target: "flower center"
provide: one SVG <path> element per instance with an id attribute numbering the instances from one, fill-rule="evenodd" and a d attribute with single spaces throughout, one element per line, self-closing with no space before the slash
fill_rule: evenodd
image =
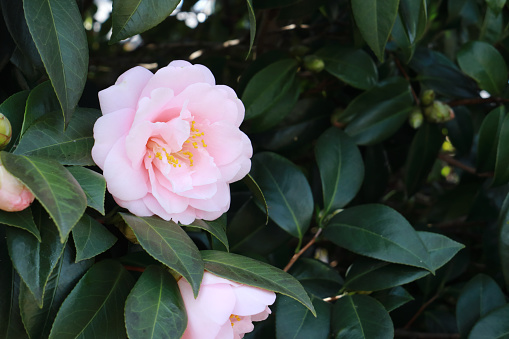
<path id="1" fill-rule="evenodd" d="M 233 314 L 231 314 L 229 318 L 231 323 L 232 328 L 234 326 L 234 321 L 240 322 L 241 320 L 240 316 Z"/>
<path id="2" fill-rule="evenodd" d="M 201 147 L 208 147 L 203 137 L 205 133 L 198 130 L 195 126 L 195 121 L 191 121 L 190 136 L 184 143 L 179 151 L 173 152 L 167 152 L 166 147 L 168 146 L 161 138 L 153 137 L 147 142 L 148 153 L 148 158 L 154 157 L 162 162 L 164 156 L 166 162 L 174 167 L 182 167 L 178 160 L 188 162 L 190 167 L 192 167 L 194 162 L 192 150 Z"/>

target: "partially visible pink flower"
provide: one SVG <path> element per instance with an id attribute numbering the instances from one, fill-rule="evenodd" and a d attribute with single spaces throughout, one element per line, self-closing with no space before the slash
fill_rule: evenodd
<path id="1" fill-rule="evenodd" d="M 181 339 L 238 339 L 243 338 L 244 334 L 251 332 L 254 328 L 252 321 L 261 321 L 266 319 L 271 312 L 268 306 L 273 304 L 276 298 L 275 293 L 270 291 L 233 282 L 216 276 L 205 271 L 198 296 L 195 300 L 190 284 L 184 279 L 180 279 L 178 283 L 186 308 L 188 319 L 187 327 Z"/>
<path id="2" fill-rule="evenodd" d="M 33 195 L 24 184 L 23 184 L 15 177 L 8 172 L 2 164 L 0 164 L 0 209 L 6 211 L 10 212 L 17 211 L 21 211 L 28 207 L 32 203 L 34 199 Z"/>
<path id="3" fill-rule="evenodd" d="M 197 219 L 214 220 L 228 210 L 230 202 L 229 184 L 242 178 L 250 171 L 252 148 L 250 140 L 238 129 L 244 117 L 244 106 L 230 87 L 215 84 L 215 80 L 209 69 L 201 65 L 192 65 L 185 61 L 174 61 L 154 74 L 143 67 L 132 68 L 120 76 L 115 84 L 99 93 L 99 98 L 103 115 L 94 126 L 95 143 L 92 152 L 93 159 L 102 170 L 109 190 L 118 204 L 139 216 L 157 215 L 164 219 L 188 224 Z"/>

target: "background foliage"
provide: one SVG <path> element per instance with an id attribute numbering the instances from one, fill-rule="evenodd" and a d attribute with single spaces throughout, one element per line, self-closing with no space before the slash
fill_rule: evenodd
<path id="1" fill-rule="evenodd" d="M 507 62 L 509 58 L 509 6 L 505 0 L 240 0 L 130 0 L 114 1 L 111 16 L 106 1 L 76 0 L 0 0 L 0 112 L 9 118 L 13 131 L 12 141 L 0 155 L 3 166 L 32 190 L 37 202 L 20 213 L 0 212 L 0 338 L 179 338 L 186 327 L 186 316 L 174 276 L 184 276 L 197 294 L 204 269 L 232 280 L 279 292 L 273 315 L 245 338 L 499 338 L 509 332 L 507 295 L 509 284 L 509 116 L 504 105 L 509 101 Z M 197 220 L 186 228 L 157 218 L 139 218 L 119 209 L 107 191 L 104 179 L 91 159 L 92 127 L 100 113 L 96 92 L 111 85 L 122 72 L 138 64 L 154 70 L 178 58 L 209 66 L 219 83 L 233 87 L 246 106 L 246 120 L 241 128 L 250 136 L 255 150 L 250 176 L 232 186 L 231 210 L 213 223 Z"/>

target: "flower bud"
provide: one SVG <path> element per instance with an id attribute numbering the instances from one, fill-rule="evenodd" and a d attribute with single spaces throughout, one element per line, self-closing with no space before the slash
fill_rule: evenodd
<path id="1" fill-rule="evenodd" d="M 440 101 L 434 101 L 432 105 L 424 108 L 424 114 L 427 120 L 434 123 L 442 123 L 451 120 L 455 117 L 454 113 L 451 107 L 444 103 Z"/>
<path id="2" fill-rule="evenodd" d="M 0 113 L 0 150 L 4 148 L 9 143 L 11 139 L 12 133 L 11 125 L 8 119 L 4 115 Z"/>
<path id="3" fill-rule="evenodd" d="M 304 45 L 296 45 L 291 47 L 290 47 L 289 51 L 292 56 L 303 56 L 305 55 L 309 52 L 310 48 Z"/>
<path id="4" fill-rule="evenodd" d="M 415 129 L 417 129 L 422 125 L 423 121 L 423 115 L 420 108 L 419 107 L 415 107 L 410 114 L 409 117 L 408 121 L 411 127 Z"/>
<path id="5" fill-rule="evenodd" d="M 435 98 L 435 93 L 433 90 L 429 89 L 421 93 L 421 105 L 424 106 L 428 106 L 432 104 L 434 102 Z"/>
<path id="6" fill-rule="evenodd" d="M 28 207 L 34 201 L 34 196 L 24 184 L 6 170 L 4 166 L 0 163 L 0 209 L 8 212 L 21 211 Z"/>
<path id="7" fill-rule="evenodd" d="M 305 57 L 304 58 L 304 66 L 310 71 L 317 73 L 321 72 L 324 68 L 325 66 L 323 60 L 315 55 L 309 55 Z"/>

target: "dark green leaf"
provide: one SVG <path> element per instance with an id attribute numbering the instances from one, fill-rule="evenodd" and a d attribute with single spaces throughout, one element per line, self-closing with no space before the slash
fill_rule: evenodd
<path id="1" fill-rule="evenodd" d="M 38 242 L 31 234 L 17 228 L 8 228 L 6 233 L 9 252 L 13 265 L 35 298 L 39 307 L 43 306 L 43 302 L 47 283 L 51 274 L 55 268 L 64 250 L 64 244 L 60 242 L 58 230 L 46 214 L 42 212 L 34 215 L 37 223 L 40 228 L 42 242 Z"/>
<path id="2" fill-rule="evenodd" d="M 171 221 L 167 221 L 154 217 L 146 217 L 142 218 L 127 214 L 122 213 L 121 215 L 124 220 L 134 232 L 141 246 L 153 257 L 182 275 L 191 284 L 195 296 L 197 296 L 199 288 L 203 275 L 204 268 L 198 249 L 186 233 L 181 229 L 179 225 Z"/>
<path id="3" fill-rule="evenodd" d="M 477 41 L 471 41 L 462 46 L 458 54 L 458 63 L 463 71 L 477 81 L 480 88 L 485 90 L 493 95 L 500 94 L 504 89 L 508 81 L 506 64 L 500 53 L 491 45 L 485 42 Z"/>
<path id="4" fill-rule="evenodd" d="M 3 102 L 0 106 L 0 113 L 7 117 L 11 125 L 12 135 L 11 140 L 6 149 L 10 150 L 15 143 L 19 136 L 21 132 L 21 128 L 23 123 L 23 117 L 24 115 L 26 102 L 30 92 L 28 91 L 23 91 L 15 94 L 11 96 Z"/>
<path id="5" fill-rule="evenodd" d="M 19 212 L 7 212 L 0 209 L 0 223 L 11 226 L 20 228 L 29 232 L 33 234 L 40 243 L 41 239 L 39 230 L 35 224 L 33 219 L 32 214 L 30 207 L 29 207 Z"/>
<path id="6" fill-rule="evenodd" d="M 73 115 L 73 119 L 64 133 L 64 122 L 60 111 L 56 111 L 46 115 L 35 122 L 28 128 L 14 152 L 16 154 L 20 154 L 29 156 L 33 155 L 46 158 L 53 159 L 64 165 L 79 165 L 86 166 L 95 164 L 91 156 L 91 150 L 94 143 L 93 132 L 93 127 L 95 122 L 100 115 L 99 110 L 81 108 L 77 108 Z"/>
<path id="7" fill-rule="evenodd" d="M 329 339 L 331 311 L 331 304 L 323 301 L 317 298 L 312 298 L 312 302 L 316 312 L 316 317 L 306 308 L 293 299 L 285 296 L 278 297 L 275 309 L 276 321 L 276 338 L 281 339 L 307 339 L 311 338 L 318 339 Z"/>
<path id="8" fill-rule="evenodd" d="M 492 44 L 495 44 L 500 38 L 503 32 L 504 28 L 504 17 L 501 13 L 493 10 L 492 8 L 488 7 L 486 11 L 485 17 L 483 23 L 479 37 L 479 40 Z"/>
<path id="9" fill-rule="evenodd" d="M 383 1 L 371 0 L 352 0 L 351 4 L 355 21 L 365 41 L 373 51 L 380 61 L 384 61 L 384 50 L 398 11 L 398 6 L 399 0 L 387 0 Z"/>
<path id="10" fill-rule="evenodd" d="M 23 124 L 22 125 L 21 134 L 24 134 L 29 127 L 39 118 L 46 114 L 60 109 L 60 104 L 50 81 L 40 84 L 31 91 L 26 102 Z"/>
<path id="11" fill-rule="evenodd" d="M 175 9 L 180 1 L 178 0 L 113 0 L 112 21 L 112 33 L 110 43 L 111 44 L 143 32 L 159 24 L 171 14 Z"/>
<path id="12" fill-rule="evenodd" d="M 500 268 L 503 274 L 505 281 L 506 286 L 509 286 L 509 193 L 506 197 L 500 210 L 500 213 L 497 222 L 497 226 L 499 231 L 498 242 L 498 246 L 500 261 Z"/>
<path id="13" fill-rule="evenodd" d="M 23 0 L 26 20 L 31 34 L 53 86 L 63 112 L 65 125 L 69 123 L 71 115 L 80 98 L 86 81 L 88 70 L 88 45 L 82 18 L 75 0 Z"/>
<path id="14" fill-rule="evenodd" d="M 506 0 L 486 0 L 487 3 L 491 10 L 496 11 L 494 12 L 499 13 L 502 9 L 506 3 Z"/>
<path id="15" fill-rule="evenodd" d="M 103 339 L 125 339 L 127 336 L 123 317 L 125 300 L 134 284 L 133 277 L 118 263 L 111 260 L 104 260 L 94 265 L 83 277 L 65 300 L 59 310 L 51 330 L 50 339 L 92 338 Z"/>
<path id="16" fill-rule="evenodd" d="M 298 301 L 309 309 L 316 316 L 314 308 L 307 294 L 299 282 L 289 274 L 271 265 L 246 257 L 225 252 L 208 250 L 206 251 L 201 251 L 206 270 L 220 277 L 251 286 L 257 287 L 283 294 L 292 298 Z"/>
<path id="17" fill-rule="evenodd" d="M 464 245 L 455 241 L 443 235 L 436 233 L 419 231 L 418 234 L 422 241 L 425 245 L 430 255 L 430 260 L 433 270 L 437 270 L 451 260 L 459 251 L 465 247 Z"/>
<path id="18" fill-rule="evenodd" d="M 130 339 L 153 339 L 157 338 L 161 339 L 180 338 L 186 329 L 187 323 L 187 316 L 184 304 L 177 283 L 170 273 L 160 266 L 150 266 L 143 273 L 130 293 L 126 301 L 125 312 L 126 327 Z"/>
<path id="19" fill-rule="evenodd" d="M 220 218 L 212 221 L 207 221 L 198 219 L 194 220 L 191 224 L 184 226 L 202 229 L 208 232 L 215 237 L 228 249 L 229 249 L 228 239 L 226 235 L 226 225 L 225 221 Z"/>
<path id="20" fill-rule="evenodd" d="M 346 295 L 338 300 L 333 307 L 332 317 L 331 321 L 334 338 L 338 339 L 343 338 L 370 339 L 374 338 L 381 339 L 385 338 L 390 339 L 394 338 L 394 328 L 390 317 L 384 306 L 374 299 L 368 296 L 362 295 Z"/>
<path id="21" fill-rule="evenodd" d="M 509 334 L 509 323 L 507 320 L 509 316 L 509 304 L 505 305 L 489 313 L 485 316 L 480 319 L 473 327 L 468 337 L 470 339 L 484 339 L 507 338 Z"/>
<path id="22" fill-rule="evenodd" d="M 505 297 L 500 288 L 494 280 L 485 274 L 478 274 L 467 283 L 460 294 L 456 307 L 456 312 L 458 327 L 461 336 L 466 338 L 472 328 L 477 321 L 491 311 L 505 305 Z"/>
<path id="23" fill-rule="evenodd" d="M 309 294 L 312 294 L 318 297 L 324 298 L 336 294 L 340 289 L 343 283 L 343 280 L 337 271 L 328 265 L 318 260 L 309 258 L 301 258 L 293 265 L 289 272 L 299 281 Z"/>
<path id="24" fill-rule="evenodd" d="M 378 143 L 391 136 L 405 122 L 412 107 L 413 101 L 408 82 L 401 78 L 394 78 L 389 81 L 382 83 L 358 96 L 349 104 L 343 115 L 353 117 L 353 120 L 346 127 L 345 132 L 354 139 L 357 144 L 364 145 L 370 145 Z"/>
<path id="25" fill-rule="evenodd" d="M 500 128 L 500 134 L 499 134 L 494 172 L 494 176 L 492 186 L 498 186 L 507 183 L 509 180 L 509 121 L 509 115 L 506 114 Z"/>
<path id="26" fill-rule="evenodd" d="M 118 239 L 113 235 L 101 224 L 86 214 L 85 213 L 72 230 L 73 237 L 76 248 L 76 262 L 86 259 L 92 258 L 104 252 L 113 246 Z"/>
<path id="27" fill-rule="evenodd" d="M 504 106 L 500 106 L 489 113 L 484 119 L 480 128 L 477 155 L 477 171 L 484 172 L 494 170 L 496 161 L 499 139 L 502 131 L 501 130 L 506 114 Z"/>
<path id="28" fill-rule="evenodd" d="M 361 89 L 368 89 L 374 86 L 378 81 L 378 71 L 375 64 L 370 56 L 363 49 L 358 49 L 346 48 L 333 45 L 335 46 L 328 46 L 317 51 L 315 54 L 323 60 L 325 64 L 325 70 L 346 83 L 354 87 Z"/>
<path id="29" fill-rule="evenodd" d="M 394 24 L 391 34 L 395 44 L 399 47 L 400 53 L 397 55 L 402 62 L 407 63 L 412 59 L 416 48 L 416 45 L 411 42 L 408 31 L 404 23 L 404 18 L 400 10 Z"/>
<path id="30" fill-rule="evenodd" d="M 421 239 L 417 233 L 404 217 L 394 210 L 384 205 L 370 204 L 349 208 L 333 217 L 324 232 L 324 236 L 336 244 L 358 254 L 390 262 L 409 265 L 426 269 L 433 272 L 434 268 L 431 263 L 429 254 Z"/>
<path id="31" fill-rule="evenodd" d="M 438 152 L 440 151 L 444 138 L 438 125 L 426 122 L 419 128 L 413 139 L 408 155 L 406 165 L 406 170 L 405 183 L 408 196 L 411 196 L 416 193 L 425 181 L 429 174 L 437 158 Z"/>
<path id="32" fill-rule="evenodd" d="M 421 38 L 426 28 L 427 20 L 427 7 L 426 0 L 400 0 L 399 9 L 400 14 L 402 19 L 404 23 L 409 40 L 412 44 Z"/>
<path id="33" fill-rule="evenodd" d="M 253 194 L 256 199 L 257 199 L 258 203 L 262 205 L 265 209 L 266 217 L 267 215 L 267 223 L 269 218 L 269 213 L 268 206 L 263 193 L 259 186 L 251 175 L 252 174 L 247 174 L 242 180 Z"/>
<path id="34" fill-rule="evenodd" d="M 385 308 L 389 312 L 390 312 L 411 301 L 415 299 L 404 289 L 400 286 L 398 286 L 387 290 L 376 292 L 371 294 L 371 296 L 379 301 Z"/>
<path id="35" fill-rule="evenodd" d="M 8 253 L 5 237 L 5 227 L 0 224 L 0 338 L 7 339 L 28 339 L 28 336 L 24 328 L 20 314 L 18 298 L 19 294 L 19 286 L 24 283 L 20 279 L 17 273 L 12 266 Z"/>
<path id="36" fill-rule="evenodd" d="M 333 211 L 341 208 L 348 204 L 356 195 L 361 187 L 364 176 L 364 166 L 361 154 L 354 142 L 343 132 L 336 128 L 332 127 L 322 134 L 318 140 L 315 149 L 315 154 L 320 174 L 323 194 L 324 208 L 322 212 L 324 216 Z"/>
<path id="37" fill-rule="evenodd" d="M 60 234 L 60 238 L 62 243 L 66 240 L 67 236 L 73 227 L 81 217 L 86 207 L 86 197 L 83 191 L 77 182 L 67 169 L 55 161 L 33 157 L 20 156 L 4 152 L 0 153 L 2 163 L 9 172 L 19 178 L 31 191 L 49 214 L 57 226 Z"/>
<path id="38" fill-rule="evenodd" d="M 73 259 L 74 255 L 69 245 L 67 245 L 61 258 L 49 278 L 43 301 L 43 307 L 39 308 L 35 299 L 26 285 L 22 286 L 19 300 L 22 318 L 31 339 L 43 339 L 48 337 L 54 320 L 61 304 L 81 277 L 92 265 L 92 261 L 84 261 L 76 265 Z"/>
<path id="39" fill-rule="evenodd" d="M 96 210 L 103 215 L 105 214 L 104 205 L 106 185 L 106 182 L 103 176 L 96 172 L 80 166 L 67 167 L 69 171 L 78 182 L 86 195 L 87 199 L 87 205 L 92 208 Z"/>
<path id="40" fill-rule="evenodd" d="M 242 100 L 246 108 L 245 119 L 251 119 L 257 117 L 263 113 L 277 102 L 281 98 L 282 98 L 291 87 L 296 74 L 297 64 L 295 60 L 291 59 L 284 59 L 271 64 L 260 71 L 253 76 L 247 85 L 242 96 Z"/>
<path id="41" fill-rule="evenodd" d="M 290 161 L 274 153 L 265 152 L 256 154 L 253 159 L 251 174 L 258 184 L 264 193 L 269 209 L 269 215 L 272 220 L 287 232 L 301 240 L 304 234 L 309 227 L 313 211 L 313 199 L 310 187 L 304 174 Z"/>
<path id="42" fill-rule="evenodd" d="M 250 41 L 249 50 L 247 55 L 246 58 L 248 57 L 251 51 L 253 46 L 256 33 L 256 19 L 253 7 L 252 0 L 246 0 L 246 2 L 248 9 L 249 20 L 250 32 Z"/>

